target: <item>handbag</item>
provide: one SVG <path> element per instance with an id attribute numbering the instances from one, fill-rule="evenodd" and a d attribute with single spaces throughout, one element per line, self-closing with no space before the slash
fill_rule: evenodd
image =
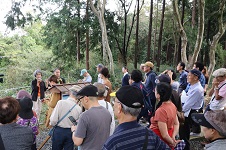
<path id="1" fill-rule="evenodd" d="M 48 134 L 49 136 L 53 136 L 54 131 L 59 123 L 69 114 L 76 105 L 77 104 L 73 105 L 73 106 L 60 120 L 59 119 L 56 125 L 51 128 Z"/>
<path id="2" fill-rule="evenodd" d="M 184 112 L 177 111 L 177 116 L 180 124 L 182 124 L 186 121 L 185 120 Z"/>

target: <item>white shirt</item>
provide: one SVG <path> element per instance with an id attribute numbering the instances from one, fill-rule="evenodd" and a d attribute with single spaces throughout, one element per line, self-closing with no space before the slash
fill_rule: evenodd
<path id="1" fill-rule="evenodd" d="M 50 118 L 50 124 L 51 126 L 55 126 L 60 119 L 74 106 L 75 103 L 76 105 L 72 110 L 58 125 L 59 127 L 66 128 L 71 128 L 72 124 L 73 125 L 71 121 L 70 121 L 68 117 L 71 116 L 72 116 L 76 119 L 74 120 L 78 120 L 79 117 L 82 112 L 82 108 L 78 105 L 75 102 L 75 100 L 69 97 L 68 99 L 64 100 L 59 100 L 57 103 L 56 107 L 54 109 L 52 114 Z"/>
<path id="2" fill-rule="evenodd" d="M 103 84 L 103 81 L 100 76 L 102 75 L 100 74 L 98 74 L 98 78 L 97 82 Z"/>
<path id="3" fill-rule="evenodd" d="M 106 105 L 107 106 L 108 104 L 108 110 L 110 113 L 112 117 L 112 120 L 110 128 L 110 135 L 112 135 L 115 129 L 115 121 L 113 109 L 110 103 L 108 101 L 107 104 L 105 100 L 98 100 L 98 102 L 99 104 L 107 109 Z"/>

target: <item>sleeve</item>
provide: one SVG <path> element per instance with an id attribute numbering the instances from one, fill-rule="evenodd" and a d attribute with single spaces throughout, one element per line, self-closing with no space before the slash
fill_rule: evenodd
<path id="1" fill-rule="evenodd" d="M 110 127 L 110 135 L 112 135 L 115 129 L 115 121 L 113 109 L 110 103 L 108 101 L 108 109 L 111 115 L 112 119 L 112 121 Z"/>
<path id="2" fill-rule="evenodd" d="M 83 114 L 82 114 L 78 122 L 77 128 L 75 134 L 74 135 L 79 138 L 83 138 L 83 140 L 86 136 L 87 129 L 88 125 L 87 126 L 86 116 Z"/>
<path id="3" fill-rule="evenodd" d="M 37 91 L 38 91 L 38 88 L 36 83 L 35 85 L 35 81 L 34 79 L 31 83 L 32 92 Z"/>
<path id="4" fill-rule="evenodd" d="M 226 85 L 224 85 L 224 86 L 220 88 L 218 95 L 224 98 L 226 97 Z"/>
<path id="5" fill-rule="evenodd" d="M 164 109 L 160 108 L 159 107 L 156 111 L 154 119 L 156 121 L 165 122 L 166 124 L 167 120 L 167 113 Z"/>
<path id="6" fill-rule="evenodd" d="M 57 104 L 52 113 L 50 117 L 50 124 L 51 126 L 55 126 L 57 124 L 59 117 L 59 112 L 61 107 L 61 103 L 60 102 L 58 103 Z"/>

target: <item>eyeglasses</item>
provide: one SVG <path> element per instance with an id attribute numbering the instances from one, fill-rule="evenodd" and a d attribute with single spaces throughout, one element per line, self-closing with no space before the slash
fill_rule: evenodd
<path id="1" fill-rule="evenodd" d="M 83 96 L 79 97 L 78 98 L 78 102 L 83 98 L 85 97 Z"/>

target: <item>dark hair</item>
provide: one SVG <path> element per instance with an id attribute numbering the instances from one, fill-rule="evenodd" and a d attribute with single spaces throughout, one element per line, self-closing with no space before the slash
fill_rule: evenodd
<path id="1" fill-rule="evenodd" d="M 182 66 L 182 70 L 186 69 L 185 68 L 185 63 L 183 62 L 179 62 L 180 66 Z"/>
<path id="2" fill-rule="evenodd" d="M 101 71 L 100 73 L 107 78 L 110 78 L 110 76 L 108 68 L 104 67 Z"/>
<path id="3" fill-rule="evenodd" d="M 60 80 L 59 79 L 56 75 L 51 75 L 48 79 L 49 82 L 53 81 L 53 82 L 62 84 L 63 82 Z"/>
<path id="4" fill-rule="evenodd" d="M 174 80 L 178 77 L 177 76 L 175 71 L 171 69 L 172 74 L 173 72 L 172 76 L 172 80 Z"/>
<path id="5" fill-rule="evenodd" d="M 172 88 L 170 84 L 163 82 L 161 82 L 157 84 L 156 87 L 157 92 L 160 96 L 160 100 L 156 107 L 156 110 L 155 111 L 161 106 L 163 102 L 170 100 L 172 93 Z"/>
<path id="6" fill-rule="evenodd" d="M 195 63 L 197 69 L 198 67 L 200 72 L 201 71 L 205 68 L 204 67 L 203 63 L 199 62 L 195 62 L 194 65 Z"/>
<path id="7" fill-rule="evenodd" d="M 125 66 L 121 67 L 124 68 L 126 70 L 127 70 L 128 73 L 128 68 Z"/>
<path id="8" fill-rule="evenodd" d="M 138 82 L 142 81 L 142 75 L 141 71 L 136 69 L 137 70 L 133 70 L 131 73 L 131 78 L 134 82 Z"/>
<path id="9" fill-rule="evenodd" d="M 5 124 L 10 123 L 14 120 L 15 120 L 20 110 L 20 106 L 18 101 L 15 98 L 11 97 L 7 97 L 0 99 L 0 123 Z"/>

